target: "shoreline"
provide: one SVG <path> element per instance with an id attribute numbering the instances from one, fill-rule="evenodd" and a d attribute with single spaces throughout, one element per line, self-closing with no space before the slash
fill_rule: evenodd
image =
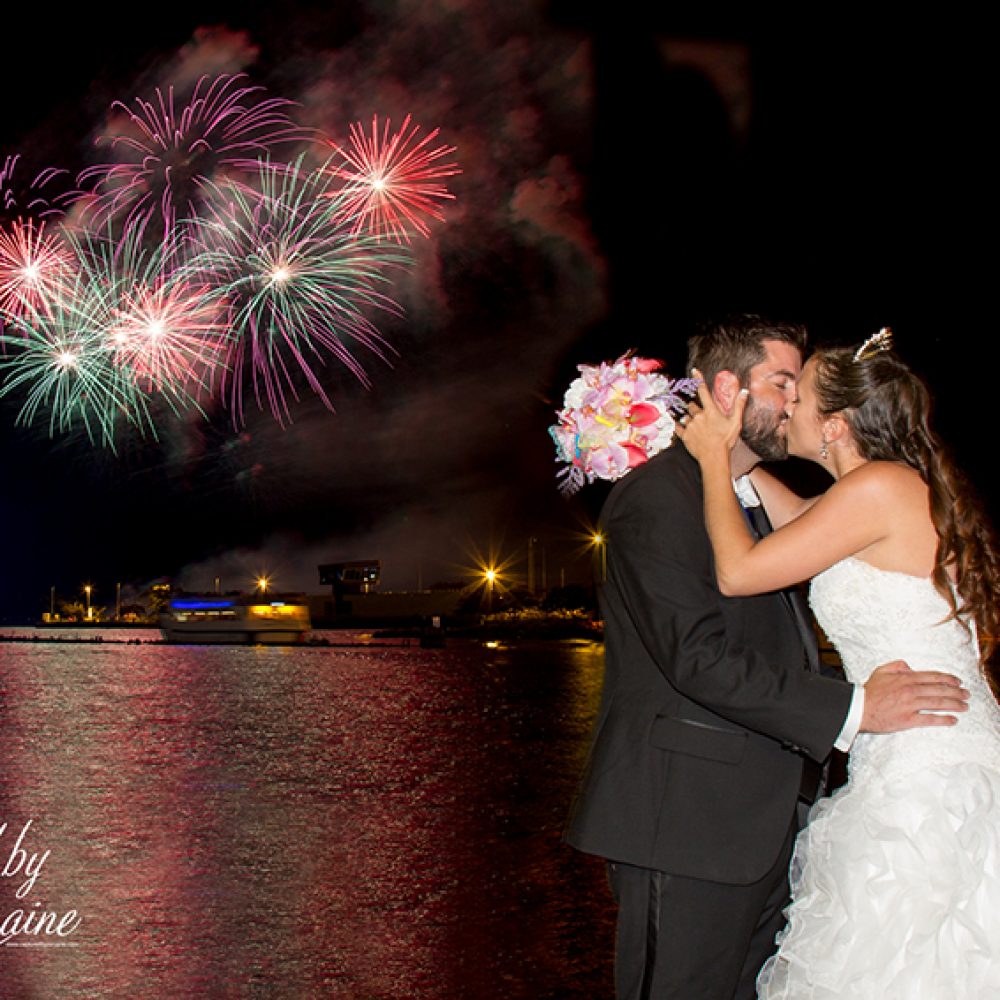
<path id="1" fill-rule="evenodd" d="M 33 623 L 0 627 L 0 645 L 52 643 L 79 644 L 184 645 L 269 645 L 287 648 L 360 648 L 381 645 L 430 647 L 443 645 L 451 641 L 484 642 L 581 640 L 603 642 L 603 629 L 600 624 L 581 621 L 542 621 L 535 619 L 511 619 L 457 624 L 438 628 L 386 623 L 371 625 L 357 623 L 318 623 L 302 640 L 268 643 L 221 642 L 205 643 L 172 641 L 163 637 L 158 625 L 143 623 L 86 622 Z M 138 636 L 130 634 L 138 631 L 153 632 L 155 636 Z"/>

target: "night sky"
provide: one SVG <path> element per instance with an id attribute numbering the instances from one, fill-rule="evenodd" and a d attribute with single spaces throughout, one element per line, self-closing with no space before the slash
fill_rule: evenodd
<path id="1" fill-rule="evenodd" d="M 26 169 L 56 166 L 75 173 L 97 160 L 93 141 L 115 99 L 128 103 L 176 80 L 241 71 L 272 96 L 294 100 L 297 120 L 343 142 L 351 122 L 409 115 L 426 130 L 437 127 L 463 172 L 447 183 L 454 198 L 391 291 L 406 315 L 375 320 L 396 352 L 387 364 L 359 349 L 373 383 L 367 391 L 333 362 L 322 375 L 337 412 L 333 414 L 306 386 L 286 428 L 251 403 L 239 428 L 224 409 L 160 421 L 157 439 L 127 438 L 116 455 L 78 435 L 50 437 L 43 422 L 17 427 L 18 394 L 0 401 L 0 513 L 7 534 L 0 580 L 0 621 L 32 621 L 48 606 L 50 587 L 71 598 L 92 582 L 97 603 L 112 604 L 116 582 L 130 592 L 162 578 L 187 587 L 244 587 L 266 570 L 279 588 L 319 592 L 317 563 L 380 557 L 385 590 L 463 579 L 479 557 L 505 560 L 524 579 L 528 538 L 535 538 L 536 582 L 586 581 L 591 566 L 579 536 L 606 491 L 599 483 L 567 502 L 556 491 L 554 451 L 546 430 L 578 363 L 612 358 L 628 348 L 661 358 L 679 375 L 692 323 L 730 311 L 754 311 L 808 323 L 816 341 L 858 342 L 885 324 L 895 329 L 899 350 L 929 379 L 938 399 L 939 427 L 983 493 L 997 352 L 986 257 L 993 235 L 993 189 L 987 186 L 985 63 L 978 54 L 982 25 L 915 21 L 885 29 L 869 22 L 781 24 L 643 12 L 646 5 L 524 2 L 355 0 L 348 3 L 172 4 L 115 13 L 115 5 L 63 14 L 24 5 L 5 15 L 5 109 L 0 130 L 0 157 L 20 153 Z"/>

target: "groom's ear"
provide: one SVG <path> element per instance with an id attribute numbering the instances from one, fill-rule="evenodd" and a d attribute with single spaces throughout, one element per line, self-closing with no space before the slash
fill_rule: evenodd
<path id="1" fill-rule="evenodd" d="M 733 371 L 724 370 L 717 373 L 712 383 L 712 396 L 721 409 L 728 415 L 732 413 L 736 398 L 741 388 L 737 375 Z"/>

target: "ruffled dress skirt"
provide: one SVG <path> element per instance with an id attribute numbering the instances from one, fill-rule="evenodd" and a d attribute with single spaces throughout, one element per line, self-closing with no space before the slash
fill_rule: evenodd
<path id="1" fill-rule="evenodd" d="M 928 762 L 928 766 L 891 779 L 869 772 L 818 803 L 797 842 L 791 868 L 792 900 L 777 954 L 765 965 L 758 979 L 758 996 L 775 1000 L 1000 1000 L 1000 769 L 971 762 L 946 765 Z"/>

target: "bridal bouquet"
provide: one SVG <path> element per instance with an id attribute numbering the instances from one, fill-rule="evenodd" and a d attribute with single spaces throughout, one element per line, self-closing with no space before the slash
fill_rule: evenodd
<path id="1" fill-rule="evenodd" d="M 580 376 L 571 383 L 565 394 L 563 408 L 557 412 L 558 423 L 548 428 L 558 450 L 556 460 L 566 464 L 558 474 L 562 493 L 569 496 L 596 478 L 615 481 L 668 446 L 674 435 L 675 415 L 683 410 L 686 404 L 685 393 L 694 394 L 698 381 L 690 378 L 671 380 L 661 373 L 662 362 L 626 353 L 612 363 L 604 362 L 597 366 L 578 365 Z"/>

